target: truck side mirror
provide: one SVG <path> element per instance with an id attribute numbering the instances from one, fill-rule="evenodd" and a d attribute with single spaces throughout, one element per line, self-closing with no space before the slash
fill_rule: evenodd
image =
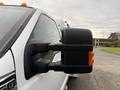
<path id="1" fill-rule="evenodd" d="M 24 60 L 25 75 L 26 79 L 28 79 L 34 75 L 38 73 L 45 73 L 49 71 L 50 70 L 58 71 L 62 71 L 69 74 L 72 73 L 72 74 L 81 73 L 88 73 L 92 72 L 93 62 L 94 62 L 93 59 L 94 54 L 93 51 L 93 45 L 92 34 L 90 30 L 82 29 L 70 28 L 62 31 L 62 38 L 61 42 L 63 42 L 58 44 L 44 43 L 39 43 L 35 42 L 28 45 L 30 46 L 25 47 L 28 49 L 25 49 L 25 62 Z M 38 53 L 48 52 L 50 50 L 57 51 L 61 51 L 61 61 L 59 62 L 52 62 L 48 60 L 39 60 L 35 61 L 29 60 L 32 58 L 31 55 Z"/>

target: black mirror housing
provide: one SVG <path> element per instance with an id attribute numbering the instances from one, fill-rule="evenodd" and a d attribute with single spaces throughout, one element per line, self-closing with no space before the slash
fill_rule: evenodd
<path id="1" fill-rule="evenodd" d="M 69 28 L 62 31 L 62 36 L 61 43 L 57 44 L 45 43 L 34 43 L 30 44 L 30 45 L 27 50 L 25 54 L 27 54 L 29 56 L 34 53 L 38 53 L 47 52 L 50 50 L 57 51 L 61 51 L 61 61 L 59 62 L 52 62 L 48 60 L 46 60 L 30 61 L 27 57 L 24 62 L 25 66 L 25 75 L 26 79 L 28 79 L 34 75 L 38 73 L 45 73 L 49 71 L 50 70 L 58 71 L 62 71 L 69 74 L 72 73 L 72 74 L 77 73 L 88 73 L 92 72 L 93 60 L 93 55 L 94 57 L 93 50 L 92 34 L 90 30 L 83 29 Z M 32 50 L 34 51 L 31 51 Z"/>

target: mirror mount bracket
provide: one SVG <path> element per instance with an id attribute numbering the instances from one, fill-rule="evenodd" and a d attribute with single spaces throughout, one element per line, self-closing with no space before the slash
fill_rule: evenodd
<path id="1" fill-rule="evenodd" d="M 43 44 L 39 44 L 33 45 L 37 48 L 37 52 L 40 52 L 38 53 L 42 52 L 46 52 L 50 50 L 57 51 L 92 51 L 93 49 L 93 45 L 81 44 L 83 45 L 79 44 L 64 44 L 60 43 L 56 44 L 42 43 Z"/>
<path id="2" fill-rule="evenodd" d="M 54 71 L 62 71 L 66 73 L 71 74 L 76 72 L 76 74 L 79 74 L 79 73 L 86 73 L 87 70 L 89 71 L 87 73 L 90 73 L 92 71 L 92 66 L 91 65 L 65 65 L 61 63 L 61 61 L 58 61 L 58 62 L 53 62 L 49 64 L 48 68 L 49 67 L 49 70 L 54 70 Z M 91 69 L 91 70 L 88 70 L 88 69 Z M 91 67 L 91 68 L 90 67 Z"/>
<path id="3" fill-rule="evenodd" d="M 92 51 L 93 49 L 93 45 L 89 45 L 83 44 L 84 45 L 78 44 L 49 44 L 48 48 L 49 50 L 60 51 L 84 51 L 82 50 L 87 51 Z"/>
<path id="4" fill-rule="evenodd" d="M 37 69 L 37 73 L 45 73 L 45 71 L 48 72 L 49 70 L 54 70 L 54 71 L 61 71 L 61 72 L 64 72 L 68 74 L 71 74 L 76 72 L 76 74 L 79 74 L 79 73 L 86 73 L 86 70 L 88 70 L 88 72 L 87 73 L 90 73 L 92 71 L 92 68 L 89 67 L 93 67 L 91 65 L 88 66 L 88 65 L 83 65 L 82 67 L 81 65 L 65 65 L 61 63 L 61 61 L 58 61 L 58 62 L 52 62 L 52 63 L 42 63 L 41 62 L 39 63 L 39 62 L 37 62 L 35 63 L 36 69 Z M 88 70 L 88 69 L 91 69 L 91 70 Z"/>

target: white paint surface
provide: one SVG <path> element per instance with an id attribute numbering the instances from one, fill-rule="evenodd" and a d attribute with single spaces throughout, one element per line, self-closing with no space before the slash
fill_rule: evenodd
<path id="1" fill-rule="evenodd" d="M 0 77 L 1 77 L 13 71 L 14 71 L 14 66 L 13 59 L 12 55 L 10 51 L 9 51 L 1 58 L 0 59 Z"/>

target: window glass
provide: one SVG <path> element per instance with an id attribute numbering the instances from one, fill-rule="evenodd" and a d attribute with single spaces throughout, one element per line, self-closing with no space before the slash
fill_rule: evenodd
<path id="1" fill-rule="evenodd" d="M 39 19 L 38 22 L 35 27 L 33 32 L 31 36 L 31 38 L 37 40 L 42 43 L 50 43 L 48 42 L 53 43 L 58 43 L 60 39 L 58 29 L 55 22 L 50 18 L 47 16 L 42 14 Z"/>
<path id="2" fill-rule="evenodd" d="M 13 30 L 14 29 L 12 29 L 15 24 L 19 21 L 21 20 L 19 19 L 27 13 L 27 12 L 31 10 L 32 9 L 22 7 L 18 7 L 8 6 L 0 6 L 0 40 L 9 32 Z"/>

